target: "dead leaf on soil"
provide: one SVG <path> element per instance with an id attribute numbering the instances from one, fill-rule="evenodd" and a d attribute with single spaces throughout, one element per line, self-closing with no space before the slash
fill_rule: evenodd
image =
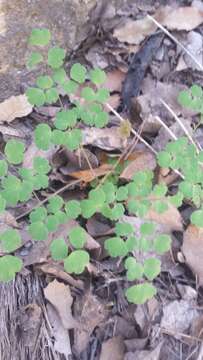
<path id="1" fill-rule="evenodd" d="M 21 95 L 17 96 L 12 96 L 8 99 L 0 103 L 0 122 L 5 122 L 9 123 L 13 121 L 14 119 L 26 116 L 32 112 L 32 106 L 28 101 L 26 95 Z"/>
<path id="2" fill-rule="evenodd" d="M 78 354 L 85 349 L 90 339 L 90 336 L 96 327 L 106 318 L 107 312 L 104 307 L 104 305 L 100 302 L 98 298 L 89 291 L 86 295 L 81 298 L 81 301 L 78 301 L 75 305 L 75 309 L 77 313 L 77 317 L 81 325 L 80 328 L 75 329 L 74 334 L 74 345 L 76 350 Z"/>
<path id="3" fill-rule="evenodd" d="M 52 327 L 53 333 L 54 334 L 52 334 L 55 339 L 54 345 L 54 349 L 58 352 L 65 355 L 67 359 L 72 353 L 71 350 L 69 334 L 68 330 L 64 328 L 61 318 L 60 318 L 58 313 L 52 305 L 48 303 L 46 306 L 48 319 Z"/>
<path id="4" fill-rule="evenodd" d="M 187 36 L 187 42 L 186 46 L 188 50 L 196 59 L 198 63 L 199 62 L 203 67 L 203 58 L 202 54 L 203 44 L 203 40 L 202 35 L 197 32 L 193 31 L 191 31 Z M 198 70 L 203 70 L 198 65 L 189 55 L 185 53 L 183 56 L 185 62 L 187 66 L 193 69 L 193 70 L 197 69 Z"/>
<path id="5" fill-rule="evenodd" d="M 82 130 L 83 134 L 83 145 L 89 145 L 93 146 L 98 147 L 105 150 L 110 151 L 117 149 L 122 150 L 127 146 L 127 140 L 122 138 L 119 134 L 118 129 L 117 127 L 112 127 L 110 128 L 105 128 L 101 129 L 97 128 L 90 128 Z"/>
<path id="6" fill-rule="evenodd" d="M 124 360 L 156 360 L 160 360 L 160 353 L 163 345 L 163 341 L 158 344 L 158 346 L 153 350 L 148 351 L 146 350 L 141 351 L 137 351 L 134 353 L 127 353 L 124 358 Z"/>
<path id="7" fill-rule="evenodd" d="M 46 151 L 41 150 L 38 148 L 37 147 L 33 141 L 25 152 L 22 166 L 30 169 L 33 168 L 33 159 L 36 157 L 40 156 L 45 158 L 49 160 L 51 160 L 52 157 L 55 152 L 55 149 L 53 148 Z"/>
<path id="8" fill-rule="evenodd" d="M 203 256 L 203 228 L 199 228 L 194 225 L 190 224 L 186 230 L 184 234 L 183 240 L 182 251 L 185 258 L 187 264 L 198 277 L 199 283 L 201 285 L 203 285 L 203 260 L 202 262 Z"/>
<path id="9" fill-rule="evenodd" d="M 143 152 L 138 152 L 134 155 L 136 156 L 135 160 L 131 161 L 123 171 L 119 177 L 128 180 L 132 180 L 132 179 L 136 172 L 141 171 L 147 170 L 148 169 L 153 171 L 156 167 L 156 160 L 155 155 L 150 152 L 147 151 Z"/>
<path id="10" fill-rule="evenodd" d="M 121 90 L 123 80 L 124 81 L 126 74 L 122 71 L 118 69 L 115 69 L 110 72 L 107 72 L 106 75 L 106 80 L 104 84 L 103 83 L 103 87 L 108 89 L 110 92 L 114 92 L 115 91 L 120 92 Z"/>
<path id="11" fill-rule="evenodd" d="M 72 295 L 71 295 L 69 286 L 59 282 L 55 280 L 48 284 L 48 285 L 44 290 L 44 294 L 46 299 L 52 304 L 59 315 L 60 318 L 65 329 L 72 329 L 79 325 L 78 324 L 72 315 L 72 310 L 71 308 L 73 301 Z"/>
<path id="12" fill-rule="evenodd" d="M 100 167 L 92 169 L 72 172 L 69 173 L 69 176 L 74 177 L 72 178 L 81 179 L 79 180 L 86 182 L 84 183 L 88 183 L 97 178 L 106 174 L 112 170 L 113 168 L 113 166 L 109 164 L 104 164 L 100 166 Z"/>
<path id="13" fill-rule="evenodd" d="M 184 30 L 189 31 L 195 28 L 203 22 L 203 12 L 197 8 L 193 7 L 185 7 L 173 8 L 169 6 L 165 7 L 157 10 L 153 16 L 155 20 L 159 22 L 161 25 L 165 26 L 170 30 Z M 128 19 L 125 24 L 114 30 L 114 36 L 121 42 L 127 42 L 131 44 L 139 44 L 149 35 L 155 32 L 157 26 L 147 16 L 143 18 L 138 20 Z"/>
<path id="14" fill-rule="evenodd" d="M 124 345 L 123 338 L 119 336 L 117 337 L 115 337 L 111 338 L 105 342 L 102 343 L 101 353 L 100 358 L 100 360 L 109 360 L 114 359 L 119 360 L 123 360 L 124 356 L 124 350 L 125 346 Z"/>

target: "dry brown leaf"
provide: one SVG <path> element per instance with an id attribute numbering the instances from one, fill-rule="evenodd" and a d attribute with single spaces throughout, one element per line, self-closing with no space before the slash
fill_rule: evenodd
<path id="1" fill-rule="evenodd" d="M 185 257 L 186 261 L 187 264 L 198 277 L 199 283 L 201 285 L 203 285 L 203 260 L 202 262 L 203 256 L 203 228 L 199 228 L 194 225 L 190 224 L 184 234 L 183 240 L 182 251 Z"/>
<path id="2" fill-rule="evenodd" d="M 137 351 L 133 353 L 132 352 L 128 353 L 125 355 L 124 360 L 161 360 L 160 357 L 160 353 L 162 348 L 163 342 L 162 340 L 157 346 L 155 349 L 149 351 L 145 350 L 141 351 Z"/>
<path id="3" fill-rule="evenodd" d="M 138 152 L 134 155 L 136 156 L 135 160 L 131 161 L 128 166 L 124 169 L 120 176 L 120 178 L 122 178 L 128 180 L 132 180 L 132 179 L 136 172 L 141 171 L 148 170 L 146 169 L 153 170 L 156 168 L 156 160 L 155 156 L 151 152 L 145 151 L 142 152 Z"/>
<path id="4" fill-rule="evenodd" d="M 106 80 L 104 84 L 103 83 L 103 87 L 107 88 L 110 92 L 116 91 L 120 92 L 121 90 L 123 80 L 124 81 L 126 74 L 120 70 L 118 69 L 114 69 L 113 71 L 109 72 L 106 73 Z"/>
<path id="5" fill-rule="evenodd" d="M 195 7 L 184 7 L 174 8 L 167 6 L 159 10 L 153 15 L 154 19 L 158 21 L 162 25 L 166 26 L 170 30 L 184 30 L 189 31 L 195 28 L 203 22 L 203 12 Z M 147 16 L 143 18 L 138 20 L 128 19 L 124 25 L 114 30 L 114 35 L 119 41 L 123 42 L 127 42 L 131 44 L 139 44 L 149 35 L 155 32 L 157 26 Z"/>
<path id="6" fill-rule="evenodd" d="M 110 360 L 114 359 L 119 360 L 123 360 L 124 358 L 124 347 L 125 349 L 124 343 L 122 337 L 118 336 L 119 337 L 114 337 L 110 339 L 103 343 L 102 344 L 100 359 L 101 360 Z"/>
<path id="7" fill-rule="evenodd" d="M 73 299 L 71 295 L 69 286 L 59 282 L 55 280 L 48 284 L 48 285 L 44 290 L 44 294 L 46 299 L 49 301 L 58 313 L 63 325 L 65 329 L 71 329 L 76 327 L 77 323 L 75 319 L 74 318 L 73 319 L 71 306 L 72 306 Z"/>
<path id="8" fill-rule="evenodd" d="M 91 182 L 93 180 L 98 177 L 106 174 L 113 169 L 112 165 L 108 164 L 104 164 L 100 166 L 100 167 L 92 169 L 87 170 L 83 170 L 70 173 L 68 175 L 72 177 L 78 179 L 87 183 Z"/>
<path id="9" fill-rule="evenodd" d="M 48 303 L 46 306 L 47 310 L 47 314 L 48 318 L 53 330 L 53 334 L 52 334 L 55 339 L 54 345 L 54 349 L 58 352 L 65 355 L 67 359 L 72 353 L 71 350 L 69 334 L 68 330 L 64 328 L 61 318 L 60 318 L 58 313 L 52 305 Z"/>
<path id="10" fill-rule="evenodd" d="M 197 32 L 193 31 L 192 31 L 188 34 L 187 38 L 187 42 L 186 47 L 195 58 L 199 64 L 200 63 L 203 67 L 203 59 L 202 55 L 203 41 L 202 35 Z M 202 70 L 199 65 L 195 62 L 194 61 L 188 54 L 184 54 L 183 56 L 186 67 L 187 69 L 187 66 L 193 69 L 193 70 L 197 69 L 198 70 Z"/>
<path id="11" fill-rule="evenodd" d="M 84 129 L 83 132 L 83 145 L 89 145 L 89 144 L 93 146 L 98 147 L 105 150 L 110 151 L 117 149 L 121 149 L 120 150 L 124 149 L 127 145 L 127 140 L 122 138 L 119 134 L 118 129 L 117 127 L 113 127 L 109 128 L 105 128 L 101 129 L 97 128 L 92 128 Z"/>
<path id="12" fill-rule="evenodd" d="M 13 96 L 1 103 L 0 104 L 0 122 L 12 122 L 14 119 L 25 116 L 32 112 L 32 106 L 28 101 L 26 95 L 21 95 L 17 96 Z"/>

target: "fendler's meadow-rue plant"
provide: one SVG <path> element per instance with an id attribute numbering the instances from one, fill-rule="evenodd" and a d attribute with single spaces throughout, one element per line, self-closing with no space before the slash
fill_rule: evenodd
<path id="1" fill-rule="evenodd" d="M 119 183 L 119 172 L 117 167 L 114 174 L 108 177 L 100 186 L 95 188 L 93 183 L 86 199 L 81 201 L 71 200 L 65 203 L 62 197 L 54 194 L 43 203 L 31 211 L 29 215 L 27 231 L 34 241 L 46 241 L 52 232 L 53 241 L 50 246 L 50 252 L 54 261 L 62 261 L 67 272 L 73 274 L 81 274 L 90 261 L 90 255 L 86 250 L 87 234 L 81 225 L 95 214 L 99 213 L 108 219 L 115 228 L 114 236 L 106 240 L 104 246 L 110 257 L 119 257 L 123 260 L 126 273 L 126 282 L 130 284 L 125 293 L 128 300 L 133 303 L 142 304 L 156 294 L 156 289 L 153 284 L 153 280 L 158 276 L 161 270 L 160 255 L 170 250 L 171 240 L 167 234 L 157 234 L 154 223 L 143 221 L 138 234 L 131 224 L 122 220 L 124 214 L 130 214 L 144 219 L 147 213 L 151 209 L 161 214 L 168 208 L 169 202 L 179 208 L 184 198 L 191 200 L 196 208 L 191 217 L 191 222 L 197 226 L 203 227 L 202 191 L 203 181 L 202 169 L 203 155 L 200 151 L 198 155 L 193 146 L 188 144 L 187 139 L 181 138 L 176 141 L 169 143 L 164 150 L 158 154 L 158 163 L 160 167 L 175 169 L 179 169 L 184 176 L 175 195 L 169 197 L 167 186 L 162 184 L 153 186 L 153 173 L 147 170 L 135 173 L 132 181 L 124 185 Z M 82 65 L 77 63 L 72 66 L 68 74 L 64 68 L 65 50 L 59 47 L 50 47 L 51 37 L 49 29 L 33 29 L 28 43 L 34 48 L 27 61 L 27 66 L 31 69 L 46 63 L 47 74 L 42 74 L 37 77 L 35 86 L 28 88 L 26 94 L 30 103 L 35 106 L 59 102 L 62 106 L 60 98 L 61 89 L 70 99 L 70 108 L 62 107 L 56 116 L 54 124 L 41 123 L 34 129 L 34 140 L 38 149 L 45 151 L 55 146 L 65 147 L 70 151 L 75 151 L 81 146 L 82 138 L 82 126 L 102 128 L 108 124 L 108 114 L 105 110 L 104 106 L 109 97 L 109 91 L 101 86 L 106 78 L 104 71 L 96 68 L 89 71 Z M 4 150 L 4 159 L 0 161 L 1 190 L 0 195 L 0 211 L 2 215 L 8 207 L 14 207 L 21 203 L 27 202 L 33 196 L 33 192 L 47 189 L 49 185 L 49 175 L 52 170 L 51 163 L 41 155 L 33 158 L 33 167 L 28 169 L 22 166 L 26 144 L 20 141 L 11 139 L 7 143 Z M 15 278 L 15 274 L 21 270 L 23 265 L 21 259 L 13 254 L 22 244 L 20 231 L 9 228 L 0 234 L 0 245 L 4 254 L 0 259 L 0 281 L 9 281 Z M 62 238 L 53 235 L 61 224 L 64 224 L 71 219 L 78 220 L 78 225 L 72 228 L 68 234 Z M 201 98 L 202 94 L 198 88 L 192 88 L 190 96 Z M 16 168 L 16 175 L 11 174 L 9 170 L 11 165 Z M 180 95 L 180 101 L 184 102 L 186 94 Z M 45 48 L 41 54 L 40 48 Z"/>

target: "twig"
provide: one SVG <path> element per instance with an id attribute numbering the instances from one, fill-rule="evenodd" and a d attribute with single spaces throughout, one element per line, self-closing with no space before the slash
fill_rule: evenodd
<path id="1" fill-rule="evenodd" d="M 155 19 L 151 15 L 147 15 L 148 18 L 152 21 L 170 38 L 179 46 L 180 46 L 183 51 L 189 56 L 190 56 L 193 61 L 199 66 L 202 71 L 203 71 L 203 66 L 195 57 L 182 43 L 178 40 L 162 25 Z"/>

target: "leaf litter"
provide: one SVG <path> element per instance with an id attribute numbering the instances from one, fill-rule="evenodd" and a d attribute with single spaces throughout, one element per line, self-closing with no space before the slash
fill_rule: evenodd
<path id="1" fill-rule="evenodd" d="M 192 348 L 196 357 L 198 353 L 198 343 L 195 339 L 200 337 L 202 312 L 198 307 L 203 279 L 201 244 L 203 236 L 201 230 L 183 222 L 182 209 L 178 210 L 170 204 L 168 210 L 161 215 L 150 209 L 145 218 L 154 222 L 158 231 L 162 230 L 173 235 L 172 250 L 164 260 L 162 272 L 157 281 L 158 295 L 155 300 L 156 304 L 149 302 L 146 307 L 128 305 L 123 298 L 121 289 L 127 287 L 121 264 L 117 261 L 110 261 L 103 250 L 103 242 L 110 234 L 114 234 L 114 228 L 100 217 L 92 217 L 82 226 L 86 229 L 87 239 L 86 247 L 91 251 L 92 259 L 91 265 L 78 279 L 66 273 L 61 264 L 52 260 L 47 247 L 52 240 L 32 243 L 29 238 L 25 238 L 22 247 L 17 250 L 24 262 L 25 268 L 20 276 L 36 276 L 39 289 L 43 289 L 43 295 L 36 306 L 30 297 L 24 311 L 29 317 L 23 318 L 21 313 L 21 325 L 26 326 L 27 339 L 34 333 L 30 340 L 31 348 L 35 343 L 36 349 L 40 348 L 37 338 L 40 330 L 46 340 L 46 349 L 50 348 L 56 359 L 68 358 L 70 354 L 77 358 L 105 360 L 112 358 L 128 360 L 135 359 L 145 360 L 186 359 L 190 356 Z M 100 26 L 105 36 L 96 38 L 88 46 L 82 43 L 78 56 L 91 65 L 103 68 L 107 74 L 106 86 L 110 89 L 110 105 L 132 124 L 133 129 L 141 131 L 152 144 L 154 149 L 162 149 L 171 138 L 156 117 L 162 119 L 177 137 L 183 134 L 171 114 L 167 112 L 159 100 L 161 98 L 181 117 L 188 130 L 197 118 L 197 112 L 181 108 L 177 101 L 177 94 L 196 79 L 202 85 L 202 79 L 198 77 L 199 66 L 174 43 L 166 37 L 146 14 L 150 15 L 179 39 L 198 61 L 202 62 L 202 33 L 203 11 L 197 0 L 193 1 L 191 7 L 171 2 L 169 7 L 160 3 L 157 9 L 152 2 L 144 1 L 140 4 L 132 4 L 130 2 L 117 9 L 106 1 L 106 10 L 97 8 L 92 13 L 92 22 L 96 13 L 101 15 Z M 91 181 L 110 175 L 113 169 L 108 159 L 119 159 L 129 149 L 128 164 L 123 170 L 119 181 L 128 182 L 137 170 L 150 169 L 158 176 L 159 181 L 167 181 L 159 172 L 154 154 L 143 145 L 141 152 L 139 147 L 129 150 L 133 142 L 133 137 L 123 138 L 118 128 L 120 124 L 109 109 L 110 126 L 102 129 L 82 128 L 84 150 L 89 160 L 94 155 L 93 170 L 89 169 L 84 160 L 80 163 L 80 156 L 76 154 L 77 159 L 65 155 L 58 149 L 44 155 L 52 162 L 57 154 L 60 164 L 55 167 L 51 178 L 50 191 L 55 191 L 72 177 L 79 182 L 62 195 L 69 197 L 72 191 L 82 196 Z M 5 142 L 6 137 L 22 137 L 26 143 L 26 149 L 24 166 L 29 167 L 36 155 L 40 156 L 30 136 L 33 121 L 53 123 L 59 107 L 42 107 L 33 112 L 24 95 L 8 99 L 0 105 L 0 131 Z M 11 210 L 1 222 L 2 227 L 19 227 Z M 61 226 L 57 236 L 67 234 L 77 222 L 72 221 Z M 188 292 L 196 291 L 195 276 L 197 277 L 197 297 L 188 297 L 181 286 L 188 286 Z M 140 219 L 134 216 L 128 216 L 138 231 L 141 225 Z M 44 320 L 52 338 L 44 336 Z M 174 267 L 182 266 L 182 272 L 172 272 L 172 263 Z M 177 179 L 171 178 L 171 191 L 176 184 Z M 19 229 L 22 231 L 26 223 L 24 217 Z M 159 73 L 156 69 L 160 69 L 165 61 L 165 69 Z M 177 262 L 181 251 L 183 262 Z M 40 196 L 50 195 L 43 191 Z M 21 215 L 25 209 L 18 209 Z M 164 348 L 168 348 L 169 358 Z M 46 359 L 51 358 L 46 352 Z M 77 58 L 77 48 L 74 55 Z"/>

